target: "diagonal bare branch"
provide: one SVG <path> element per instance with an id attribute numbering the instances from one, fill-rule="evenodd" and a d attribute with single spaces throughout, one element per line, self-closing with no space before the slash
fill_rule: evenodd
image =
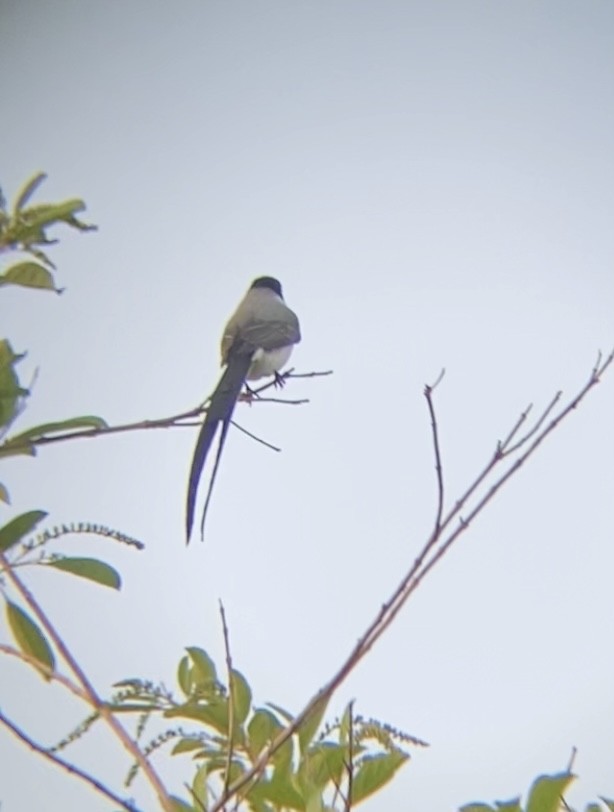
<path id="1" fill-rule="evenodd" d="M 122 798 L 108 788 L 95 778 L 78 767 L 52 752 L 35 741 L 28 734 L 6 717 L 0 709 L 0 722 L 17 738 L 44 758 L 80 779 L 109 800 L 128 812 L 140 812 L 133 802 Z"/>
<path id="2" fill-rule="evenodd" d="M 485 481 L 496 466 L 506 458 L 499 443 L 493 456 L 466 491 L 445 516 L 436 517 L 435 525 L 417 558 L 390 597 L 381 607 L 377 614 L 332 678 L 310 699 L 302 710 L 259 755 L 252 767 L 223 792 L 221 796 L 211 808 L 209 812 L 220 812 L 228 801 L 250 782 L 262 774 L 274 753 L 292 736 L 296 733 L 317 704 L 324 699 L 329 699 L 390 625 L 401 609 L 425 577 L 456 540 L 482 511 L 506 482 L 514 475 L 564 419 L 576 408 L 588 393 L 601 379 L 614 360 L 614 350 L 602 364 L 600 356 L 588 381 L 572 400 L 553 417 L 547 425 L 543 426 L 545 415 L 540 416 L 537 434 L 532 430 L 527 433 L 517 449 L 526 448 L 479 500 L 465 518 L 460 518 L 456 527 L 442 540 L 443 532 L 459 514 L 461 509 Z M 517 423 L 505 442 L 510 442 L 526 419 L 526 413 Z M 546 416 L 551 413 L 554 404 L 546 410 Z M 525 446 L 532 436 L 534 441 Z"/>

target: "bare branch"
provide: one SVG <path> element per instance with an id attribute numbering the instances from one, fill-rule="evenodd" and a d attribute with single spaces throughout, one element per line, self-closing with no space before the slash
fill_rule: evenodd
<path id="1" fill-rule="evenodd" d="M 499 443 L 492 458 L 463 495 L 433 529 L 417 558 L 391 596 L 382 606 L 375 617 L 335 674 L 309 701 L 303 709 L 260 754 L 252 766 L 228 788 L 211 808 L 210 812 L 219 812 L 229 799 L 264 771 L 271 757 L 300 727 L 318 703 L 332 695 L 390 625 L 413 592 L 459 536 L 483 510 L 506 481 L 510 479 L 570 412 L 574 410 L 614 361 L 613 351 L 604 362 L 599 358 L 588 382 L 570 402 L 543 427 L 544 414 L 538 420 L 537 434 L 532 430 L 523 438 L 522 447 L 526 445 L 529 438 L 535 437 L 526 449 L 495 482 L 464 519 L 460 518 L 457 527 L 441 542 L 442 533 L 458 515 L 462 507 L 484 482 L 490 473 L 505 457 Z M 526 412 L 517 423 L 505 442 L 510 442 L 526 419 Z M 551 412 L 552 406 L 548 406 L 546 415 Z"/>
<path id="2" fill-rule="evenodd" d="M 128 812 L 140 812 L 131 801 L 123 799 L 101 783 L 95 778 L 68 761 L 53 753 L 35 741 L 20 728 L 6 717 L 0 709 L 0 723 L 7 728 L 21 741 L 46 759 L 79 778 L 109 800 Z"/>

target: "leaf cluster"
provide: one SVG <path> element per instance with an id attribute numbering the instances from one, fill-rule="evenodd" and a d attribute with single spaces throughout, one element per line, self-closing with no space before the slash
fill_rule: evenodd
<path id="1" fill-rule="evenodd" d="M 95 230 L 95 226 L 83 222 L 75 215 L 85 209 L 85 203 L 79 199 L 70 199 L 62 202 L 28 205 L 32 197 L 47 177 L 45 173 L 40 172 L 30 179 L 18 193 L 10 210 L 0 189 L 0 251 L 15 250 L 27 253 L 31 258 L 11 266 L 0 275 L 0 285 L 15 285 L 61 292 L 54 282 L 53 272 L 56 267 L 42 248 L 55 244 L 57 240 L 48 238 L 48 229 L 58 224 L 62 223 L 81 231 Z"/>
<path id="2" fill-rule="evenodd" d="M 194 726 L 188 732 L 182 727 L 166 729 L 144 747 L 147 755 L 172 740 L 172 755 L 189 755 L 197 765 L 190 788 L 191 801 L 175 799 L 179 809 L 197 811 L 210 807 L 211 799 L 254 767 L 265 747 L 271 744 L 294 718 L 288 711 L 272 703 L 255 707 L 250 684 L 241 672 L 231 667 L 224 685 L 213 661 L 203 648 L 189 647 L 177 666 L 177 680 L 182 699 L 176 699 L 161 686 L 135 679 L 118 682 L 114 708 L 141 714 L 143 721 L 157 715 L 160 719 L 188 721 Z M 324 701 L 317 705 L 292 737 L 285 741 L 259 773 L 237 796 L 243 808 L 261 812 L 276 812 L 287 809 L 326 812 L 351 808 L 383 787 L 409 758 L 406 745 L 425 745 L 418 740 L 379 722 L 354 715 L 352 705 L 348 705 L 341 719 L 325 726 L 318 736 L 327 705 Z"/>
<path id="3" fill-rule="evenodd" d="M 57 240 L 50 239 L 46 231 L 60 222 L 84 232 L 96 228 L 82 222 L 75 215 L 86 207 L 82 200 L 75 199 L 49 204 L 27 205 L 46 177 L 45 173 L 38 173 L 25 184 L 10 209 L 0 189 L 0 252 L 18 251 L 27 253 L 31 258 L 13 265 L 0 274 L 0 286 L 12 285 L 60 292 L 55 283 L 53 273 L 55 266 L 41 247 L 53 245 Z M 17 365 L 25 357 L 24 353 L 15 352 L 9 339 L 0 337 L 0 457 L 36 453 L 35 442 L 41 438 L 85 429 L 106 427 L 105 420 L 95 416 L 82 416 L 48 422 L 25 430 L 8 437 L 9 430 L 25 410 L 27 399 L 32 392 L 19 381 Z M 0 502 L 11 503 L 8 488 L 0 482 Z"/>

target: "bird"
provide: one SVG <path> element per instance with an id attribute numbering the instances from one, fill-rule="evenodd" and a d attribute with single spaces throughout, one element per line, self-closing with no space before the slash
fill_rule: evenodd
<path id="1" fill-rule="evenodd" d="M 226 436 L 235 406 L 245 382 L 273 375 L 277 383 L 282 383 L 279 372 L 287 362 L 294 346 L 302 339 L 298 317 L 285 303 L 280 282 L 273 277 L 263 276 L 254 280 L 225 326 L 221 341 L 221 362 L 225 369 L 211 398 L 195 447 L 189 476 L 186 506 L 186 543 L 189 543 L 192 533 L 198 487 L 204 465 L 218 428 L 221 428 L 217 452 L 210 479 L 201 522 L 201 539 L 204 540 L 204 529 L 207 512 Z"/>

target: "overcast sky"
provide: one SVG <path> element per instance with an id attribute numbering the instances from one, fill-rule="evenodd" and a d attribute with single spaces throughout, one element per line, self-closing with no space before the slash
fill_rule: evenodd
<path id="1" fill-rule="evenodd" d="M 147 543 L 142 555 L 93 538 L 65 540 L 59 549 L 77 555 L 98 555 L 120 568 L 125 582 L 119 595 L 59 573 L 31 572 L 28 581 L 102 693 L 124 676 L 162 679 L 173 689 L 176 665 L 186 645 L 201 645 L 222 663 L 218 599 L 225 601 L 235 665 L 249 677 L 258 705 L 270 700 L 295 712 L 332 675 L 417 553 L 433 521 L 436 494 L 429 420 L 422 391 L 446 367 L 436 398 L 448 499 L 453 504 L 527 405 L 544 406 L 559 388 L 569 397 L 583 385 L 598 354 L 614 345 L 614 6 L 608 2 L 435 2 L 343 0 L 155 3 L 4 0 L 0 5 L 1 185 L 9 197 L 38 169 L 50 173 L 38 200 L 84 197 L 99 232 L 83 235 L 58 229 L 62 244 L 52 250 L 64 296 L 2 288 L 2 332 L 28 358 L 20 365 L 24 383 L 39 369 L 31 402 L 18 427 L 80 414 L 99 414 L 112 424 L 169 415 L 195 406 L 212 390 L 219 374 L 218 342 L 224 322 L 254 276 L 278 276 L 304 332 L 291 362 L 302 372 L 333 369 L 333 377 L 291 383 L 285 393 L 310 399 L 309 406 L 239 406 L 236 416 L 245 427 L 284 449 L 277 455 L 234 430 L 229 438 L 208 520 L 208 539 L 185 548 L 183 509 L 195 428 L 142 432 L 48 446 L 37 457 L 6 460 L 1 474 L 13 497 L 1 521 L 32 508 L 48 509 L 50 525 L 81 519 L 120 528 Z M 363 807 L 369 810 L 451 810 L 471 800 L 507 799 L 525 790 L 538 773 L 564 770 L 574 745 L 579 782 L 569 798 L 577 805 L 614 793 L 614 703 L 612 637 L 614 374 L 610 372 L 435 570 L 332 702 L 331 717 L 354 697 L 357 709 L 430 742 L 383 792 Z M 1 731 L 2 812 L 41 808 L 106 811 L 110 806 L 71 778 L 60 774 Z M 54 743 L 85 715 L 57 686 L 48 687 L 20 663 L 1 660 L 2 709 L 44 743 Z M 118 747 L 100 732 L 71 756 L 118 789 L 128 765 Z M 156 759 L 174 792 L 189 775 L 189 764 Z M 149 792 L 137 781 L 134 797 L 153 810 Z"/>

